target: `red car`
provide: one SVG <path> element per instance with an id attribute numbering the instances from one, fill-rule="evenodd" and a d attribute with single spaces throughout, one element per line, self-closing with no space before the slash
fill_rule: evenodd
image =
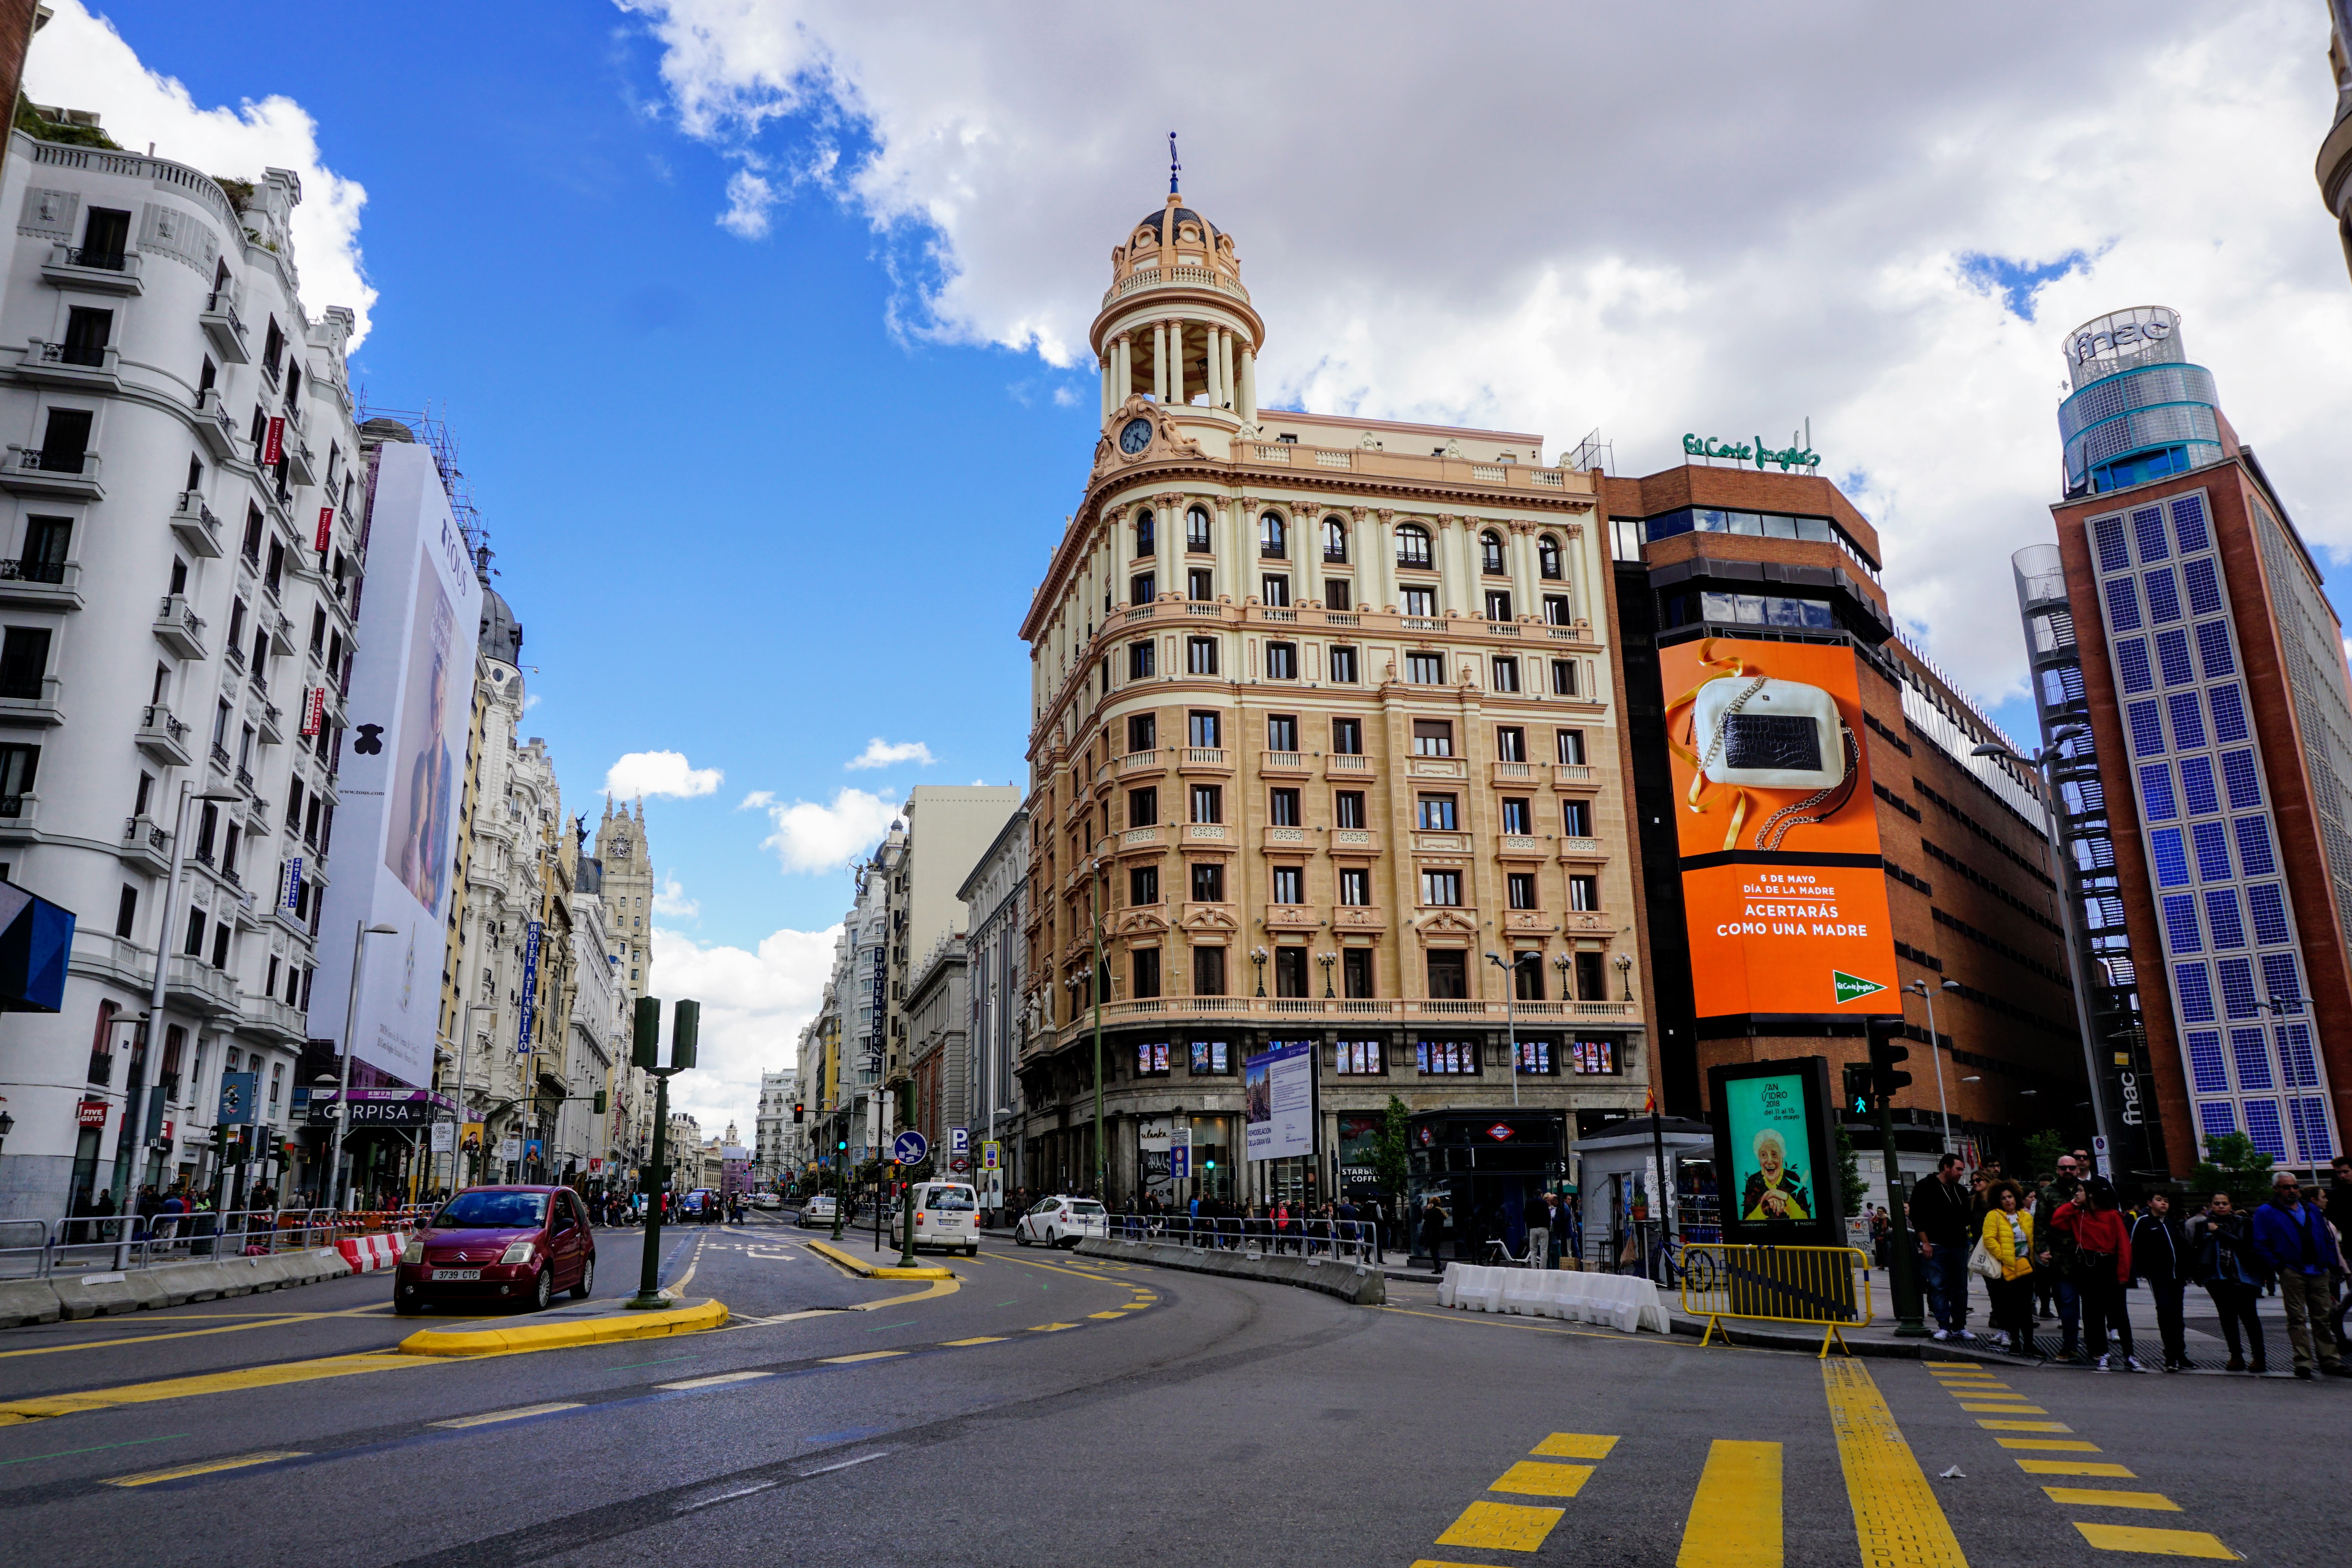
<path id="1" fill-rule="evenodd" d="M 448 1201 L 407 1243 L 396 1269 L 394 1300 L 396 1313 L 412 1314 L 425 1310 L 428 1301 L 503 1301 L 546 1309 L 558 1290 L 570 1288 L 575 1299 L 588 1299 L 593 1288 L 596 1250 L 586 1211 L 575 1194 L 562 1186 L 490 1186 L 467 1189 Z"/>

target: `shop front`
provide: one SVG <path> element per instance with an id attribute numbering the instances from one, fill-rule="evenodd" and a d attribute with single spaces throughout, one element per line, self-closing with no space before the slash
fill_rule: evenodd
<path id="1" fill-rule="evenodd" d="M 1524 1254 L 1531 1213 L 1542 1206 L 1545 1191 L 1568 1192 L 1567 1117 L 1558 1113 L 1458 1108 L 1414 1114 L 1407 1121 L 1409 1223 L 1418 1252 L 1427 1207 L 1433 1199 L 1446 1218 L 1440 1255 L 1444 1260 L 1483 1261 L 1491 1242 L 1499 1240 L 1515 1257 Z"/>

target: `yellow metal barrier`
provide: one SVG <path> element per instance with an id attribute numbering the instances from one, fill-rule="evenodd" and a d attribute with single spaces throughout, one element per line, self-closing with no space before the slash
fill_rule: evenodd
<path id="1" fill-rule="evenodd" d="M 1683 1311 L 1709 1320 L 1701 1347 L 1709 1343 L 1725 1318 L 1824 1326 L 1825 1334 L 1818 1359 L 1825 1359 L 1832 1342 L 1852 1354 L 1840 1331 L 1842 1326 L 1868 1326 L 1874 1317 L 1864 1253 L 1853 1248 L 1701 1244 L 1682 1247 L 1679 1257 L 1680 1302 Z"/>

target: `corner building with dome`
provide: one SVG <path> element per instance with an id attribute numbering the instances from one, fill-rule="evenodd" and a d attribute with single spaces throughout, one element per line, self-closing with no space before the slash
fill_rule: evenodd
<path id="1" fill-rule="evenodd" d="M 1089 341 L 1101 368 L 1101 430 L 1088 482 L 1021 628 L 1033 661 L 1028 1033 L 1017 1066 L 1026 1115 L 1016 1173 L 1034 1192 L 1095 1185 L 1094 1000 L 1101 994 L 1105 1196 L 1258 1204 L 1368 1194 L 1374 1134 L 1392 1094 L 1411 1110 L 1412 1194 L 1442 1195 L 1460 1228 L 1484 1217 L 1503 1233 L 1545 1185 L 1567 1183 L 1573 1138 L 1643 1107 L 1651 1061 L 1620 742 L 1622 681 L 1610 643 L 1612 579 L 1591 473 L 1545 458 L 1541 436 L 1260 410 L 1255 373 L 1266 330 L 1242 280 L 1236 242 L 1172 193 L 1118 244 Z M 1244 1061 L 1275 1046 L 1313 1045 L 1319 1127 L 1313 1156 L 1249 1161 L 1243 1112 Z"/>

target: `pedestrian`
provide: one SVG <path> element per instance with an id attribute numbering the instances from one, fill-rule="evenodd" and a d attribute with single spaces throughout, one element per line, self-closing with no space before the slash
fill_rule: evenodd
<path id="1" fill-rule="evenodd" d="M 1434 1195 L 1427 1200 L 1422 1215 L 1420 1226 L 1421 1250 L 1430 1258 L 1433 1270 L 1442 1271 L 1440 1255 L 1447 1226 L 1446 1216 Z"/>
<path id="2" fill-rule="evenodd" d="M 2265 1270 L 2260 1252 L 2253 1247 L 2247 1217 L 2235 1212 L 2232 1197 L 2227 1193 L 2215 1193 L 2194 1231 L 2197 1276 L 2215 1305 L 2229 1352 L 2226 1371 L 2262 1373 L 2267 1371 L 2263 1338 L 2255 1309 Z M 2251 1367 L 2245 1352 L 2251 1351 Z"/>
<path id="3" fill-rule="evenodd" d="M 1975 1238 L 1970 1227 L 1969 1196 L 1959 1182 L 1961 1163 L 1958 1154 L 1946 1153 L 1938 1162 L 1936 1171 L 1915 1184 L 1909 1203 L 1909 1218 L 1916 1236 L 1929 1297 L 1938 1325 L 1933 1335 L 1937 1340 L 1972 1341 L 1975 1336 L 1967 1330 L 1969 1277 L 1963 1265 Z"/>
<path id="4" fill-rule="evenodd" d="M 1549 1203 L 1551 1194 L 1545 1194 L 1545 1201 L 1530 1211 L 1527 1230 L 1526 1257 L 1528 1268 L 1546 1271 L 1550 1266 L 1549 1255 L 1551 1235 Z"/>
<path id="5" fill-rule="evenodd" d="M 2031 1214 L 2021 1209 L 2019 1193 L 2014 1184 L 2001 1182 L 1992 1190 L 1992 1208 L 1986 1214 L 1979 1235 L 1989 1254 L 2001 1265 L 2001 1278 L 1988 1281 L 1993 1327 L 2011 1354 L 2033 1356 L 2032 1278 L 2034 1274 L 2033 1222 Z"/>
<path id="6" fill-rule="evenodd" d="M 2061 1325 L 2061 1345 L 2054 1360 L 2063 1364 L 2079 1361 L 2078 1334 L 2080 1291 L 2075 1280 L 2073 1256 L 2075 1242 L 2071 1229 L 2063 1229 L 2054 1223 L 2057 1212 L 2080 1195 L 2080 1165 L 2073 1155 L 2061 1155 L 2055 1163 L 2055 1174 L 2037 1195 L 2032 1217 L 2042 1249 L 2037 1255 L 2037 1287 L 2046 1285 L 2045 1299 L 2054 1305 Z"/>
<path id="7" fill-rule="evenodd" d="M 2316 1375 L 2352 1376 L 2326 1325 L 2330 1306 L 2327 1292 L 2332 1273 L 2342 1262 L 2333 1229 L 2316 1206 L 2302 1200 L 2298 1180 L 2291 1171 L 2274 1173 L 2271 1200 L 2258 1207 L 2252 1218 L 2252 1242 L 2275 1277 L 2285 1310 L 2295 1375 L 2306 1381 Z"/>
<path id="8" fill-rule="evenodd" d="M 2117 1210 L 2113 1184 L 2104 1176 L 2094 1176 L 2084 1183 L 2078 1198 L 2062 1206 L 2053 1217 L 2053 1230 L 2073 1238 L 2073 1279 L 2080 1295 L 2084 1352 L 2096 1372 L 2115 1371 L 2115 1356 L 2120 1353 L 2124 1366 L 2134 1373 L 2146 1371 L 2134 1353 L 2123 1289 L 2131 1277 L 2130 1236 Z M 2109 1350 L 2109 1330 L 2115 1332 L 2116 1351 Z"/>
<path id="9" fill-rule="evenodd" d="M 2147 1209 L 2133 1225 L 2129 1237 L 2134 1278 L 2147 1285 L 2157 1315 L 2166 1373 L 2195 1369 L 2186 1352 L 2183 1319 L 2183 1294 L 2193 1271 L 2193 1259 L 2181 1222 L 2173 1215 L 2170 1194 L 2157 1191 L 2147 1194 Z"/>

